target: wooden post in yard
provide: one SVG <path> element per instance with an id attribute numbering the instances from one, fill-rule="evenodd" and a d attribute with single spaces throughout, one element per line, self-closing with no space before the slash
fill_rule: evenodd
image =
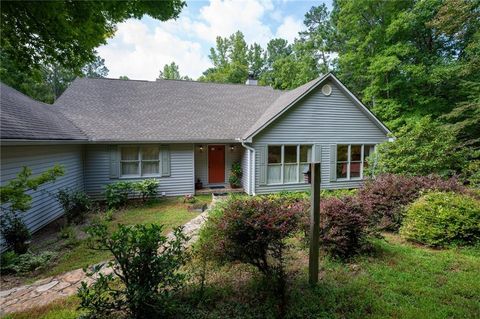
<path id="1" fill-rule="evenodd" d="M 318 283 L 319 269 L 319 246 L 320 224 L 320 173 L 321 163 L 312 163 L 310 168 L 311 178 L 311 201 L 310 224 L 310 230 L 309 237 L 310 241 L 309 254 L 309 281 L 310 285 L 315 285 Z"/>

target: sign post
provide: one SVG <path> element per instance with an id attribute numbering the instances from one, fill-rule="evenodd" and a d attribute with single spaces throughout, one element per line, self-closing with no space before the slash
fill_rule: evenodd
<path id="1" fill-rule="evenodd" d="M 311 201 L 310 224 L 310 230 L 309 237 L 310 241 L 309 254 L 309 281 L 310 285 L 315 285 L 318 283 L 319 269 L 319 247 L 320 225 L 320 173 L 321 163 L 312 163 L 310 172 L 311 174 Z"/>

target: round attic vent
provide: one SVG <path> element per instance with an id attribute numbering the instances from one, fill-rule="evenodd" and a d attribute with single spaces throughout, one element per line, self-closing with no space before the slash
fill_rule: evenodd
<path id="1" fill-rule="evenodd" d="M 331 95 L 332 91 L 332 87 L 328 84 L 325 84 L 322 88 L 321 90 L 324 95 L 327 96 Z"/>

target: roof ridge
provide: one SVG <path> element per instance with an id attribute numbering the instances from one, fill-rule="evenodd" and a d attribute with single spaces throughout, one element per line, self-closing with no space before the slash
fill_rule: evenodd
<path id="1" fill-rule="evenodd" d="M 77 77 L 77 79 L 82 80 L 107 80 L 118 81 L 133 82 L 156 83 L 164 81 L 175 82 L 187 83 L 204 84 L 209 85 L 232 86 L 244 87 L 253 88 L 270 89 L 274 91 L 283 92 L 287 92 L 290 90 L 284 90 L 274 89 L 273 87 L 264 85 L 249 85 L 238 83 L 228 83 L 210 82 L 206 82 L 194 80 L 165 79 L 148 80 L 130 79 L 125 79 L 102 77 L 104 78 L 82 77 Z"/>

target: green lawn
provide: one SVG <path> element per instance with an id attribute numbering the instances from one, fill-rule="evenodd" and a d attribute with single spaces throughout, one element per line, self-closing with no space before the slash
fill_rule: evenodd
<path id="1" fill-rule="evenodd" d="M 296 245 L 289 264 L 291 276 L 285 318 L 478 318 L 480 314 L 480 282 L 478 278 L 480 271 L 480 248 L 434 250 L 405 242 L 396 235 L 387 234 L 384 240 L 375 240 L 373 253 L 360 257 L 348 264 L 344 264 L 322 257 L 321 264 L 321 278 L 318 287 L 311 289 L 307 283 L 307 251 L 300 245 Z M 268 289 L 268 284 L 264 282 L 252 268 L 242 265 L 233 265 L 209 270 L 205 293 L 199 302 L 198 287 L 193 282 L 189 285 L 178 307 L 177 315 L 181 318 L 276 318 L 278 303 Z M 71 298 L 33 312 L 15 315 L 10 318 L 74 318 L 78 300 Z M 196 269 L 199 265 L 191 265 L 192 270 Z"/>
<path id="2" fill-rule="evenodd" d="M 198 212 L 192 211 L 188 211 L 187 204 L 183 204 L 183 197 L 161 199 L 163 200 L 137 207 L 132 207 L 113 213 L 113 220 L 109 222 L 110 229 L 114 230 L 118 224 L 146 224 L 151 223 L 162 224 L 165 226 L 164 233 L 167 233 L 177 226 L 183 225 L 191 219 L 198 215 Z M 41 278 L 55 275 L 101 262 L 110 258 L 109 252 L 103 251 L 97 251 L 89 249 L 86 240 L 81 240 L 72 247 L 64 247 L 57 251 L 58 244 L 52 248 L 48 246 L 42 245 L 42 250 L 54 250 L 60 253 L 58 258 L 53 265 L 33 277 L 25 278 L 29 282 Z M 196 196 L 199 201 L 208 203 L 212 197 L 208 195 Z"/>

